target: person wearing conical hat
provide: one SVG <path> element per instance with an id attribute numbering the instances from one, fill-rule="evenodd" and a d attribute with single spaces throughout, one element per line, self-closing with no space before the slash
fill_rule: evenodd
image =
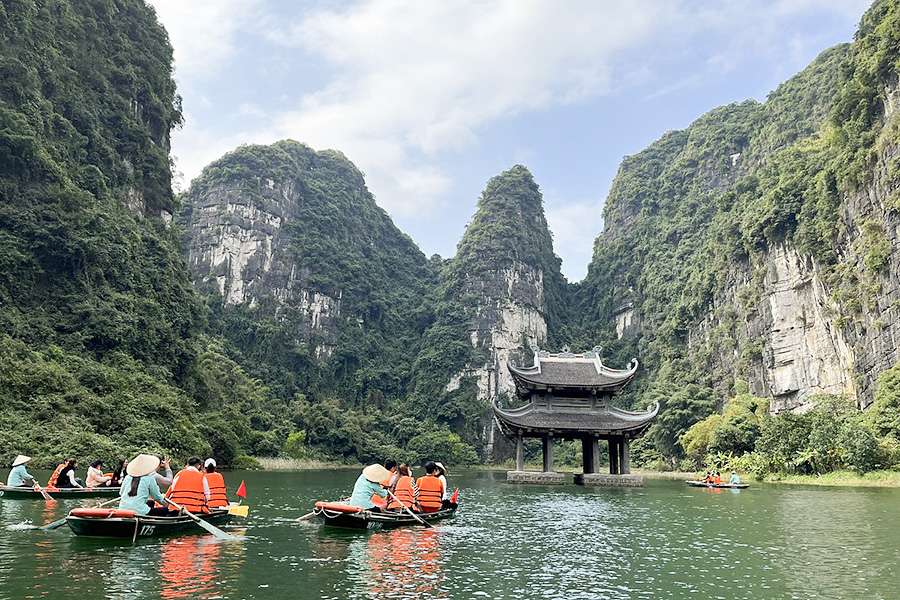
<path id="1" fill-rule="evenodd" d="M 155 474 L 160 464 L 160 458 L 147 454 L 140 454 L 129 462 L 126 468 L 126 475 L 121 485 L 119 508 L 133 511 L 140 515 L 152 514 L 157 515 L 167 515 L 169 512 L 168 508 L 155 508 L 151 509 L 150 501 L 154 500 L 160 503 L 163 507 L 167 504 L 156 480 Z"/>
<path id="2" fill-rule="evenodd" d="M 24 455 L 18 455 L 12 464 L 7 480 L 7 486 L 14 487 L 32 487 L 36 482 L 35 478 L 27 472 L 25 465 L 32 459 Z"/>
<path id="3" fill-rule="evenodd" d="M 387 494 L 382 484 L 390 476 L 390 472 L 383 466 L 378 464 L 372 464 L 363 469 L 354 486 L 352 494 L 347 504 L 367 510 L 380 511 L 381 509 L 374 504 L 372 500 L 373 495 L 377 496 L 381 498 L 386 498 Z"/>

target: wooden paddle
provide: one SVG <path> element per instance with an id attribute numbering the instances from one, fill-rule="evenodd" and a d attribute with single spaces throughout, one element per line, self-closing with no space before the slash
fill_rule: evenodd
<path id="1" fill-rule="evenodd" d="M 405 511 L 416 520 L 423 525 L 429 528 L 433 528 L 433 525 L 422 519 L 410 510 L 405 504 L 398 500 L 394 494 L 389 490 L 391 489 L 386 489 L 387 494 L 402 507 L 404 511 Z"/>
<path id="2" fill-rule="evenodd" d="M 183 509 L 181 506 L 167 498 L 166 501 L 178 510 L 182 510 L 198 525 L 219 539 L 231 541 L 237 541 L 238 538 L 218 528 L 188 511 Z"/>
<path id="3" fill-rule="evenodd" d="M 60 519 L 51 523 L 40 528 L 45 531 L 49 531 L 57 529 L 64 525 L 66 522 L 67 516 Z M 109 500 L 98 505 L 96 508 L 100 508 L 118 501 L 121 499 L 119 497 Z"/>
<path id="4" fill-rule="evenodd" d="M 40 492 L 43 497 L 46 501 L 52 501 L 53 499 L 36 481 L 34 485 L 34 486 L 36 490 Z"/>

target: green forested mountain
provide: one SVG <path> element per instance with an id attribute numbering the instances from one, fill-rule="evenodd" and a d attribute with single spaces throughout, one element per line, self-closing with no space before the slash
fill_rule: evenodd
<path id="1" fill-rule="evenodd" d="M 839 432 L 817 429 L 815 423 L 842 423 L 846 409 L 816 394 L 844 394 L 864 406 L 874 399 L 877 375 L 897 361 L 888 338 L 896 322 L 892 297 L 896 291 L 896 179 L 897 129 L 893 109 L 900 55 L 897 2 L 876 2 L 864 16 L 854 42 L 825 51 L 809 67 L 774 91 L 765 103 L 747 102 L 718 108 L 696 120 L 687 130 L 668 133 L 648 148 L 623 162 L 605 206 L 606 230 L 596 241 L 588 278 L 574 290 L 576 320 L 582 336 L 605 338 L 611 352 L 639 356 L 645 369 L 643 379 L 626 400 L 636 404 L 658 400 L 664 408 L 648 440 L 669 460 L 679 459 L 700 432 L 693 429 L 691 439 L 680 439 L 692 424 L 718 410 L 729 395 L 751 391 L 771 398 L 775 408 L 824 406 L 822 416 L 797 420 L 800 441 L 788 456 L 820 456 L 822 448 L 806 438 L 840 439 Z M 739 454 L 752 449 L 761 426 L 749 417 L 754 411 L 726 411 L 728 436 L 743 428 L 744 441 L 709 445 L 711 449 Z M 865 439 L 857 419 L 848 419 L 846 439 Z M 765 443 L 789 437 L 776 418 Z M 853 449 L 833 450 L 844 457 L 830 461 L 831 466 L 850 465 Z M 723 422 L 718 415 L 705 422 L 706 436 Z M 897 461 L 890 452 L 880 458 L 882 466 Z M 616 330 L 616 321 L 632 323 L 629 331 Z M 788 459 L 772 469 L 783 470 L 793 464 Z M 772 457 L 772 448 L 759 448 L 763 457 Z"/>
<path id="2" fill-rule="evenodd" d="M 171 72 L 172 49 L 152 10 L 141 1 L 45 1 L 0 2 L 0 278 L 0 395 L 4 409 L 0 418 L 0 455 L 28 452 L 47 464 L 65 454 L 112 457 L 144 446 L 178 452 L 209 452 L 208 420 L 201 413 L 205 344 L 197 335 L 203 323 L 203 309 L 191 286 L 175 233 L 165 224 L 175 207 L 170 185 L 169 132 L 182 120 Z"/>
<path id="3" fill-rule="evenodd" d="M 545 219 L 541 193 L 530 172 L 524 166 L 516 165 L 489 181 L 478 202 L 477 209 L 460 242 L 455 256 L 444 263 L 434 301 L 435 320 L 425 333 L 421 352 L 416 360 L 412 395 L 419 413 L 431 415 L 462 433 L 466 440 L 474 444 L 484 442 L 485 414 L 491 398 L 511 393 L 511 384 L 504 381 L 506 360 L 530 360 L 529 343 L 548 343 L 548 331 L 555 333 L 561 330 L 567 316 L 566 283 L 560 272 L 560 260 L 553 252 L 552 238 Z M 550 338 L 550 343 L 557 343 L 558 338 Z"/>
<path id="4" fill-rule="evenodd" d="M 109 458 L 139 449 L 214 454 L 228 463 L 241 454 L 373 460 L 388 455 L 411 461 L 438 455 L 458 463 L 488 457 L 494 434 L 485 409 L 513 394 L 506 365 L 529 360 L 530 345 L 583 350 L 602 342 L 607 363 L 617 367 L 637 356 L 642 374 L 620 402 L 635 406 L 658 400 L 664 408 L 651 434 L 635 450 L 635 461 L 699 464 L 712 454 L 742 456 L 759 470 L 821 469 L 900 462 L 894 340 L 900 338 L 900 232 L 897 126 L 900 10 L 896 1 L 877 1 L 864 16 L 854 42 L 831 49 L 761 102 L 750 101 L 717 108 L 623 161 L 604 208 L 605 224 L 585 281 L 569 286 L 560 273 L 537 184 L 523 165 L 490 179 L 453 258 L 426 257 L 375 203 L 359 170 L 338 151 L 317 151 L 294 141 L 241 147 L 208 166 L 180 199 L 170 193 L 169 132 L 181 122 L 167 35 L 143 0 L 6 0 L 0 3 L 0 366 L 0 455 L 28 452 L 47 464 L 66 454 Z M 766 406 L 790 415 L 766 417 Z M 875 403 L 862 417 L 857 407 Z"/>

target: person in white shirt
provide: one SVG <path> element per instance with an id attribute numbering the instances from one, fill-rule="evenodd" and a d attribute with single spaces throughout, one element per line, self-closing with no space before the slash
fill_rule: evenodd
<path id="1" fill-rule="evenodd" d="M 446 469 L 441 462 L 434 462 L 435 466 L 438 467 L 439 471 L 438 479 L 441 481 L 443 487 L 442 496 L 442 501 L 448 501 L 450 498 L 450 494 L 446 477 Z"/>
<path id="2" fill-rule="evenodd" d="M 99 487 L 104 485 L 110 481 L 111 477 L 103 473 L 101 468 L 103 463 L 99 460 L 94 460 L 88 468 L 86 478 L 86 486 L 89 488 Z"/>

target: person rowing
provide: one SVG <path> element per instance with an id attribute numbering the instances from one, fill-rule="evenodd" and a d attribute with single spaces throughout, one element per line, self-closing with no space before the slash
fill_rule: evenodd
<path id="1" fill-rule="evenodd" d="M 380 512 L 382 509 L 373 502 L 373 497 L 377 497 L 380 499 L 385 499 L 387 495 L 383 482 L 388 482 L 391 475 L 390 471 L 380 464 L 372 464 L 363 469 L 362 472 L 356 481 L 350 498 L 347 502 L 348 505 L 376 512 Z"/>
<path id="2" fill-rule="evenodd" d="M 147 454 L 140 454 L 129 462 L 126 468 L 126 475 L 122 483 L 120 494 L 119 508 L 133 511 L 139 515 L 165 516 L 169 514 L 165 499 L 161 492 L 155 476 L 161 460 L 155 456 Z M 154 500 L 162 505 L 151 509 Z"/>
<path id="3" fill-rule="evenodd" d="M 31 461 L 31 457 L 23 455 L 18 455 L 12 464 L 7 480 L 7 486 L 14 487 L 31 487 L 36 484 L 36 480 L 26 469 L 25 465 Z"/>
<path id="4" fill-rule="evenodd" d="M 730 477 L 729 484 L 732 485 L 739 485 L 741 484 L 741 480 L 737 473 L 733 470 Z"/>

